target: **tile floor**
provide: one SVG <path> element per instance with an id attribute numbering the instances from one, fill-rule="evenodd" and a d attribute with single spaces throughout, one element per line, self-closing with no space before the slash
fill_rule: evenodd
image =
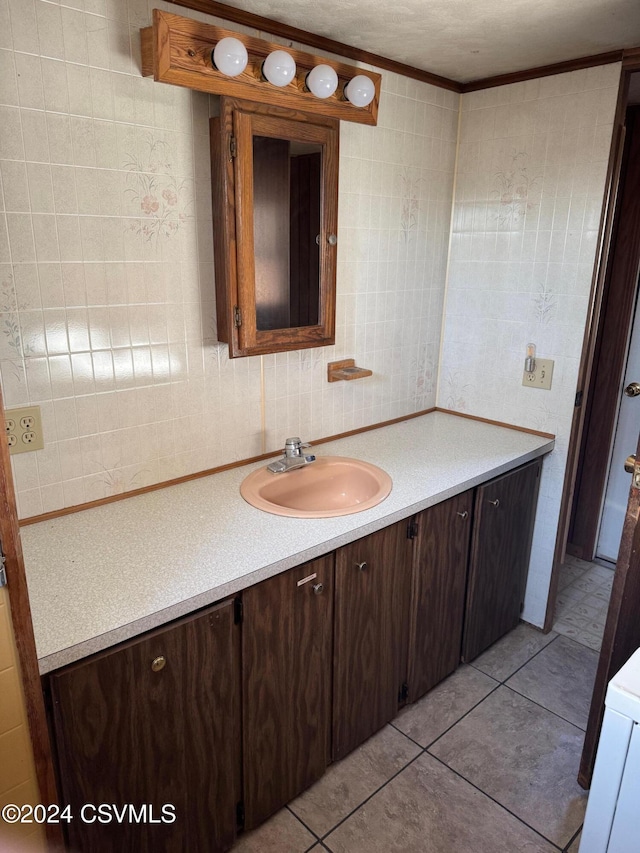
<path id="1" fill-rule="evenodd" d="M 240 838 L 232 853 L 435 853 L 540 853 L 555 851 L 577 853 L 587 794 L 576 783 L 577 772 L 613 571 L 569 557 L 561 579 L 555 630 L 546 636 L 523 623 L 469 665 L 464 665 L 417 703 L 405 708 L 396 719 L 347 757 L 331 766 L 323 778 L 262 826 Z"/>
<path id="2" fill-rule="evenodd" d="M 562 567 L 556 602 L 556 621 L 553 627 L 555 631 L 595 650 L 600 649 L 614 574 L 614 569 L 568 556 Z"/>

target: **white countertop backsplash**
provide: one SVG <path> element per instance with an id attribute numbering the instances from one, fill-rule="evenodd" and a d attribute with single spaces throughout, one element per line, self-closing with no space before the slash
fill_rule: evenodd
<path id="1" fill-rule="evenodd" d="M 22 528 L 21 533 L 40 671 L 47 672 L 142 633 L 380 529 L 552 450 L 554 440 L 437 411 L 414 419 L 317 446 L 316 454 L 355 457 L 381 466 L 394 480 L 390 497 L 372 509 L 338 518 L 304 519 L 281 517 L 255 509 L 240 498 L 239 485 L 249 472 L 268 463 L 256 463 Z"/>

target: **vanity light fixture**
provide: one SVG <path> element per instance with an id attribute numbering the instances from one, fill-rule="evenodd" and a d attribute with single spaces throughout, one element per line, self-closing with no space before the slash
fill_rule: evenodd
<path id="1" fill-rule="evenodd" d="M 248 53 L 246 47 L 239 39 L 232 37 L 225 37 L 218 42 L 211 54 L 211 59 L 215 68 L 228 77 L 236 77 L 244 71 L 248 63 Z"/>
<path id="2" fill-rule="evenodd" d="M 367 107 L 372 101 L 375 94 L 375 87 L 371 78 L 365 75 L 357 75 L 350 80 L 344 87 L 344 95 L 349 102 L 357 107 Z"/>
<path id="3" fill-rule="evenodd" d="M 158 82 L 181 86 L 212 95 L 220 95 L 259 103 L 265 107 L 270 107 L 376 126 L 381 82 L 380 74 L 338 61 L 304 52 L 292 46 L 281 45 L 248 35 L 154 9 L 152 25 L 141 29 L 141 65 L 143 76 L 152 76 Z"/>
<path id="4" fill-rule="evenodd" d="M 268 54 L 262 66 L 262 71 L 268 82 L 275 86 L 280 87 L 286 86 L 295 78 L 296 70 L 296 65 L 294 60 L 290 54 L 282 50 L 277 50 Z"/>
<path id="5" fill-rule="evenodd" d="M 313 67 L 306 77 L 306 86 L 315 96 L 321 99 L 327 98 L 334 94 L 338 86 L 338 76 L 335 70 L 329 65 L 321 64 Z"/>
<path id="6" fill-rule="evenodd" d="M 534 343 L 528 343 L 526 350 L 526 356 L 524 369 L 526 373 L 534 373 L 536 369 L 536 347 Z"/>

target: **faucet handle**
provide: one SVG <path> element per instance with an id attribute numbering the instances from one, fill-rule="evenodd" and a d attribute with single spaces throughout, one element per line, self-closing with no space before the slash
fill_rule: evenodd
<path id="1" fill-rule="evenodd" d="M 285 440 L 284 455 L 290 457 L 295 457 L 301 455 L 301 450 L 311 446 L 307 443 L 303 443 L 299 437 L 290 437 Z"/>

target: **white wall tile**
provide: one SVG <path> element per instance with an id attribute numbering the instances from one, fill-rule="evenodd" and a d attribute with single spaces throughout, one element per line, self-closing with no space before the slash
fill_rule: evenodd
<path id="1" fill-rule="evenodd" d="M 545 464 L 524 615 L 524 619 L 543 625 L 564 472 L 564 455 L 569 433 L 602 201 L 620 69 L 618 64 L 602 70 L 589 69 L 518 84 L 462 97 L 461 169 L 458 174 L 438 400 L 438 405 L 557 434 L 558 448 Z M 555 360 L 554 385 L 551 393 L 522 388 L 522 366 L 527 342 L 536 342 L 539 356 Z M 496 109 L 496 123 L 484 123 L 486 144 L 476 144 L 481 113 Z"/>

